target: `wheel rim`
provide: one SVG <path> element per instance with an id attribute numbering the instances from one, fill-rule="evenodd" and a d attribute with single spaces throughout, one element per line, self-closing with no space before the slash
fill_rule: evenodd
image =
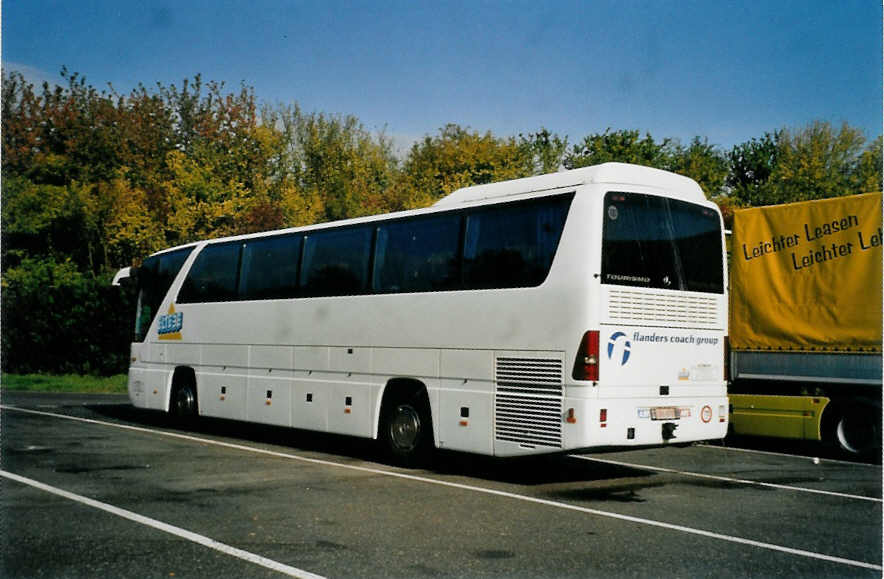
<path id="1" fill-rule="evenodd" d="M 872 448 L 877 438 L 877 426 L 871 414 L 854 410 L 846 412 L 837 423 L 836 434 L 839 445 L 846 451 L 853 454 L 860 454 Z"/>
<path id="2" fill-rule="evenodd" d="M 176 414 L 183 416 L 188 416 L 194 414 L 195 410 L 195 396 L 191 387 L 183 387 L 178 389 L 176 397 Z"/>
<path id="3" fill-rule="evenodd" d="M 389 425 L 389 433 L 392 446 L 397 450 L 401 452 L 408 452 L 413 450 L 418 446 L 421 433 L 421 421 L 418 412 L 412 407 L 408 405 L 400 405 L 395 409 Z"/>

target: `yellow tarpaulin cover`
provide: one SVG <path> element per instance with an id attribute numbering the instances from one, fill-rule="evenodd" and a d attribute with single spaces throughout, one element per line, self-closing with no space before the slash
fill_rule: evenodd
<path id="1" fill-rule="evenodd" d="M 820 351 L 881 351 L 882 331 L 882 193 L 860 195 L 735 211 L 731 251 L 731 276 L 730 341 L 733 349 Z"/>

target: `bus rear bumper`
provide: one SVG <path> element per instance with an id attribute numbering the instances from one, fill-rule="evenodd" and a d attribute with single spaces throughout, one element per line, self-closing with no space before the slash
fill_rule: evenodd
<path id="1" fill-rule="evenodd" d="M 581 449 L 601 447 L 628 448 L 646 446 L 665 446 L 720 439 L 724 438 L 728 429 L 728 401 L 726 396 L 710 396 L 706 397 L 674 398 L 663 400 L 657 398 L 649 399 L 593 400 L 565 399 L 565 423 L 563 427 L 563 446 L 567 449 Z"/>

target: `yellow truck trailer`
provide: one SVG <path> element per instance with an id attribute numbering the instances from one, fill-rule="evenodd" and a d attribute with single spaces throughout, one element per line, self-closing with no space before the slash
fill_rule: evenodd
<path id="1" fill-rule="evenodd" d="M 730 273 L 730 378 L 731 427 L 734 434 L 766 436 L 825 441 L 850 455 L 881 452 L 882 335 L 882 193 L 860 195 L 740 210 L 735 212 L 731 244 Z"/>

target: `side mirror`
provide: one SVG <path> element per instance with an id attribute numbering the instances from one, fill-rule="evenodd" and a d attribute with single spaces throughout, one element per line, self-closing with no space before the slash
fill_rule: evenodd
<path id="1" fill-rule="evenodd" d="M 112 281 L 112 286 L 126 286 L 130 284 L 134 281 L 133 276 L 134 272 L 132 267 L 126 267 L 119 270 L 115 275 Z"/>

